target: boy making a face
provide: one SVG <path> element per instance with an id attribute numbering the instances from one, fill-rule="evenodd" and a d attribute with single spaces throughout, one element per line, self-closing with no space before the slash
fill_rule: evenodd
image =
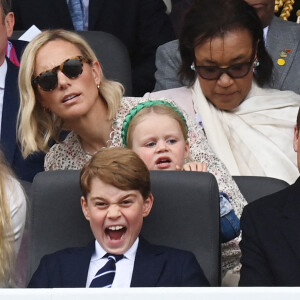
<path id="1" fill-rule="evenodd" d="M 148 169 L 140 158 L 132 150 L 121 148 L 101 149 L 84 167 L 81 173 L 81 186 L 83 195 L 81 199 L 82 210 L 91 227 L 95 240 L 86 247 L 66 249 L 44 257 L 30 282 L 29 287 L 49 288 L 60 287 L 168 287 L 193 286 L 208 286 L 209 284 L 193 254 L 183 251 L 161 246 L 152 245 L 139 236 L 144 218 L 150 213 L 153 202 L 153 196 L 150 189 L 150 177 Z"/>

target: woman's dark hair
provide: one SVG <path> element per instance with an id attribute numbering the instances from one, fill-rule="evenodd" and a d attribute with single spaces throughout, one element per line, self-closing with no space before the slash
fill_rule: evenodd
<path id="1" fill-rule="evenodd" d="M 259 86 L 262 86 L 271 78 L 273 63 L 271 58 L 267 52 L 264 44 L 263 29 L 261 22 L 254 8 L 243 0 L 195 0 L 193 4 L 185 16 L 183 27 L 179 39 L 179 47 L 182 59 L 182 64 L 179 73 L 181 80 L 187 79 L 192 86 L 196 79 L 195 72 L 189 68 L 195 59 L 194 49 L 208 40 L 218 37 L 224 37 L 229 32 L 241 29 L 247 29 L 253 38 L 253 49 L 257 49 L 257 58 L 260 64 L 256 69 L 254 76 Z"/>

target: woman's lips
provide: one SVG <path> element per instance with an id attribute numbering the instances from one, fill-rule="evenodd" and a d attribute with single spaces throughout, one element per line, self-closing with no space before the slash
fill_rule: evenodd
<path id="1" fill-rule="evenodd" d="M 73 102 L 80 94 L 71 94 L 73 95 L 69 95 L 65 97 L 64 97 L 62 102 L 65 103 Z"/>

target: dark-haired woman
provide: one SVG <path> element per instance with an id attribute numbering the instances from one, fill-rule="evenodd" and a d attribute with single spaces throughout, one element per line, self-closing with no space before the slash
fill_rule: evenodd
<path id="1" fill-rule="evenodd" d="M 296 155 L 291 146 L 293 138 L 293 120 L 295 120 L 300 102 L 300 96 L 290 91 L 281 91 L 261 88 L 265 82 L 269 80 L 272 72 L 272 62 L 265 48 L 261 23 L 254 8 L 240 0 L 197 0 L 187 13 L 179 41 L 182 60 L 180 75 L 191 82 L 191 87 L 173 89 L 145 95 L 153 98 L 164 97 L 174 100 L 180 107 L 184 109 L 192 116 L 196 116 L 199 123 L 203 127 L 210 145 L 218 156 L 226 165 L 232 175 L 251 175 L 275 177 L 293 183 L 298 176 L 296 161 Z"/>

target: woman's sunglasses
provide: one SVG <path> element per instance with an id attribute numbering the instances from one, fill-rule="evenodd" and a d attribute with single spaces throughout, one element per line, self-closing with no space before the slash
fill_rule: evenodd
<path id="1" fill-rule="evenodd" d="M 214 66 L 198 66 L 193 64 L 191 65 L 191 69 L 197 72 L 198 75 L 204 79 L 209 80 L 218 80 L 221 76 L 224 72 L 225 73 L 234 79 L 241 78 L 245 77 L 249 72 L 251 67 L 253 64 L 254 60 L 252 60 L 249 62 L 234 64 L 228 67 L 224 68 L 222 68 Z"/>
<path id="2" fill-rule="evenodd" d="M 54 90 L 57 86 L 58 84 L 58 80 L 57 73 L 59 70 L 66 76 L 71 79 L 74 79 L 78 77 L 83 71 L 83 62 L 91 63 L 91 61 L 82 57 L 83 56 L 78 56 L 68 59 L 58 66 L 57 66 L 50 70 L 41 73 L 36 77 L 32 79 L 32 83 L 35 88 L 38 84 L 42 90 L 46 91 L 50 91 Z"/>

